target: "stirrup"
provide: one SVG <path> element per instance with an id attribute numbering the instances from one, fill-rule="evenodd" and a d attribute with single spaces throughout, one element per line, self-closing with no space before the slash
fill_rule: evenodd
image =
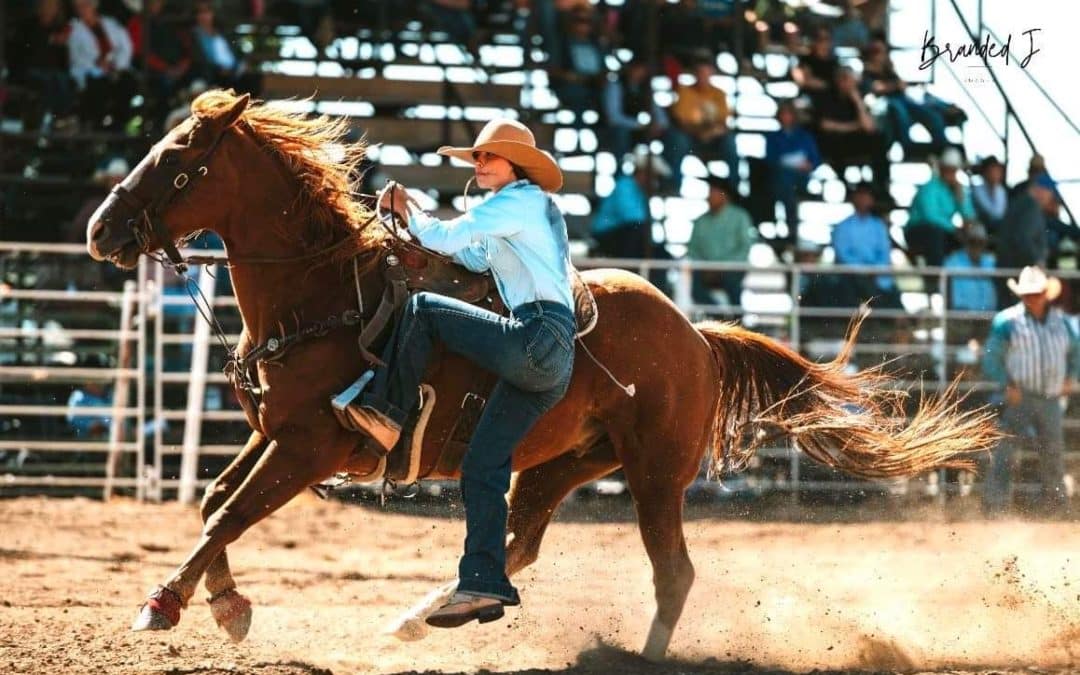
<path id="1" fill-rule="evenodd" d="M 375 375 L 374 370 L 367 370 L 359 378 L 343 391 L 331 399 L 332 410 L 340 425 L 345 428 L 352 431 L 362 431 L 354 422 L 348 412 L 348 408 L 364 391 Z"/>

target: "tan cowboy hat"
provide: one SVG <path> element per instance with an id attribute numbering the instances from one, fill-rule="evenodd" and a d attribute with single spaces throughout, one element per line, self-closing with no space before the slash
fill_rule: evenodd
<path id="1" fill-rule="evenodd" d="M 1028 266 L 1023 268 L 1018 278 L 1008 280 L 1007 285 L 1012 292 L 1018 296 L 1040 294 L 1045 294 L 1048 299 L 1052 300 L 1058 297 L 1061 291 L 1061 281 L 1054 277 L 1048 277 L 1042 269 L 1036 266 Z"/>
<path id="2" fill-rule="evenodd" d="M 526 126 L 514 120 L 504 119 L 494 119 L 487 123 L 479 133 L 473 147 L 459 147 L 443 146 L 437 150 L 438 154 L 456 158 L 474 164 L 473 152 L 486 151 L 503 158 L 522 169 L 529 178 L 546 192 L 555 192 L 563 186 L 563 176 L 554 158 L 548 153 L 537 148 L 534 135 Z"/>

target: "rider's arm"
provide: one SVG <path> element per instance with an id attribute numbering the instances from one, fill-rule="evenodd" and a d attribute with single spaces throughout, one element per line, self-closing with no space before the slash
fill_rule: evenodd
<path id="1" fill-rule="evenodd" d="M 439 253 L 452 256 L 487 236 L 510 237 L 521 230 L 521 214 L 532 206 L 525 201 L 526 193 L 520 190 L 504 189 L 460 216 L 449 220 L 441 220 L 423 212 L 412 211 L 409 220 L 409 229 L 419 240 L 422 245 Z"/>
<path id="2" fill-rule="evenodd" d="M 486 253 L 486 251 L 480 243 L 475 243 L 466 247 L 457 253 L 452 254 L 451 258 L 457 263 L 474 272 L 486 272 L 490 267 Z"/>

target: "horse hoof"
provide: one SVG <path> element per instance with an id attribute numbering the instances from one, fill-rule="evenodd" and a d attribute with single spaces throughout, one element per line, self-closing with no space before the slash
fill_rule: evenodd
<path id="1" fill-rule="evenodd" d="M 213 617 L 218 626 L 227 633 L 232 641 L 238 643 L 245 639 L 249 631 L 252 618 L 252 605 L 249 599 L 232 588 L 222 592 L 208 600 Z"/>
<path id="2" fill-rule="evenodd" d="M 402 641 L 417 641 L 426 637 L 429 632 L 429 627 L 425 621 L 426 617 L 448 600 L 457 586 L 457 580 L 455 579 L 432 590 L 418 603 L 401 615 L 386 628 L 385 633 L 393 636 Z"/>
<path id="3" fill-rule="evenodd" d="M 654 663 L 659 663 L 665 660 L 667 650 L 670 643 L 673 631 L 657 618 L 654 618 L 644 647 L 642 651 L 642 657 L 647 661 Z"/>
<path id="4" fill-rule="evenodd" d="M 148 598 L 141 608 L 131 627 L 132 632 L 138 632 L 152 630 L 169 630 L 176 626 L 179 621 L 182 602 L 178 595 L 173 591 L 164 587 L 158 587 Z"/>
<path id="5" fill-rule="evenodd" d="M 401 641 L 410 642 L 421 640 L 427 636 L 430 629 L 422 617 L 412 617 L 401 621 L 397 624 L 389 627 L 386 632 Z"/>

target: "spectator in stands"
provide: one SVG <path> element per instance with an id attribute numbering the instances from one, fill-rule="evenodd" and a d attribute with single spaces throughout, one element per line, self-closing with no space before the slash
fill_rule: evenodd
<path id="1" fill-rule="evenodd" d="M 1028 178 L 1012 187 L 1009 192 L 1010 207 L 1013 201 L 1029 193 L 1032 186 L 1050 186 L 1053 195 L 1041 195 L 1045 197 L 1053 196 L 1053 200 L 1047 202 L 1043 210 L 1046 232 L 1046 257 L 1042 264 L 1047 267 L 1056 267 L 1059 249 L 1062 239 L 1080 240 L 1080 230 L 1073 225 L 1067 225 L 1059 219 L 1059 205 L 1061 198 L 1057 190 L 1056 183 L 1049 175 L 1042 155 L 1034 154 L 1029 163 Z M 1034 227 L 1028 226 L 1038 242 L 1042 236 L 1034 233 Z M 1012 220 L 1014 228 L 1016 219 Z M 1014 236 L 1009 233 L 1006 238 Z M 1021 266 L 1011 264 L 1007 266 Z M 1003 261 L 1002 266 L 1006 266 Z"/>
<path id="2" fill-rule="evenodd" d="M 943 152 L 938 164 L 938 171 L 929 181 L 918 189 L 909 210 L 909 219 L 905 227 L 905 236 L 910 256 L 922 255 L 927 266 L 941 266 L 946 254 L 958 244 L 958 233 L 954 218 L 959 216 L 965 226 L 976 217 L 968 189 L 959 182 L 959 175 L 963 162 L 962 154 L 955 148 L 949 147 Z"/>
<path id="3" fill-rule="evenodd" d="M 864 103 L 853 72 L 847 66 L 836 69 L 834 87 L 826 90 L 819 95 L 816 110 L 818 118 L 817 141 L 823 155 L 840 173 L 841 168 L 851 163 L 868 161 L 873 171 L 873 186 L 879 198 L 888 196 L 889 165 L 885 135 L 878 130 Z"/>
<path id="4" fill-rule="evenodd" d="M 269 14 L 282 22 L 298 25 L 303 35 L 309 39 L 319 53 L 333 41 L 335 32 L 330 0 L 277 0 L 272 2 Z M 424 6 L 425 10 L 432 4 L 447 2 L 452 5 L 471 4 L 470 0 L 427 0 Z M 464 45 L 466 40 L 456 40 Z M 449 29 L 443 28 L 449 33 Z"/>
<path id="5" fill-rule="evenodd" d="M 898 76 L 890 57 L 886 43 L 881 39 L 874 39 L 863 52 L 862 92 L 882 97 L 887 103 L 891 130 L 890 141 L 899 141 L 906 156 L 911 156 L 913 145 L 909 133 L 914 121 L 922 124 L 931 135 L 931 152 L 940 153 L 946 144 L 944 115 L 933 102 L 917 103 L 906 91 L 906 82 Z"/>
<path id="6" fill-rule="evenodd" d="M 151 115 L 159 122 L 168 109 L 174 96 L 189 80 L 192 68 L 192 48 L 190 35 L 181 29 L 174 18 L 164 15 L 165 0 L 147 0 L 144 13 L 135 13 L 128 22 L 127 28 L 133 45 L 133 53 L 136 60 L 143 63 L 149 89 L 148 107 Z"/>
<path id="7" fill-rule="evenodd" d="M 652 220 L 647 197 L 656 193 L 660 180 L 671 177 L 671 170 L 663 159 L 648 152 L 647 148 L 640 148 L 633 156 L 633 173 L 629 175 L 624 173 L 616 178 L 613 191 L 601 201 L 594 215 L 591 225 L 591 236 L 595 243 L 590 255 L 597 256 L 623 258 L 636 258 L 645 256 L 646 242 L 652 243 Z"/>
<path id="8" fill-rule="evenodd" d="M 998 232 L 998 265 L 1004 268 L 1019 268 L 1029 266 L 1045 266 L 1050 256 L 1048 233 L 1048 219 L 1056 216 L 1058 209 L 1056 182 L 1043 172 L 1029 182 L 1026 192 L 1015 196 L 1010 201 Z"/>
<path id="9" fill-rule="evenodd" d="M 758 238 L 748 211 L 733 203 L 738 194 L 729 182 L 713 177 L 709 177 L 708 211 L 693 222 L 693 228 L 687 249 L 687 258 L 694 261 L 747 263 L 751 248 Z M 744 271 L 727 271 L 697 271 L 693 273 L 692 296 L 696 304 L 714 304 L 710 293 L 714 289 L 723 289 L 730 304 L 740 305 L 742 282 L 745 275 Z"/>
<path id="10" fill-rule="evenodd" d="M 591 6 L 577 8 L 565 17 L 566 25 L 560 53 L 552 54 L 550 75 L 553 89 L 558 97 L 562 107 L 574 112 L 579 125 L 582 121 L 582 114 L 587 110 L 600 110 L 600 97 L 606 77 L 605 50 L 597 34 L 594 14 Z"/>
<path id="11" fill-rule="evenodd" d="M 694 65 L 695 84 L 691 85 L 680 85 L 677 89 L 677 100 L 670 111 L 680 130 L 690 138 L 692 151 L 706 162 L 716 158 L 728 165 L 728 179 L 737 185 L 739 180 L 739 161 L 736 148 L 734 131 L 729 128 L 728 119 L 730 114 L 726 93 L 710 82 L 716 71 L 712 56 L 703 56 Z"/>
<path id="12" fill-rule="evenodd" d="M 981 181 L 972 187 L 971 191 L 973 204 L 977 219 L 986 225 L 989 233 L 996 238 L 997 231 L 1006 211 L 1008 204 L 1008 192 L 1004 185 L 1005 168 L 995 156 L 988 156 L 980 163 L 978 171 Z"/>
<path id="13" fill-rule="evenodd" d="M 842 296 L 841 283 L 837 274 L 804 273 L 799 276 L 799 304 L 804 307 L 833 307 L 838 306 L 838 301 Z M 821 261 L 821 248 L 814 242 L 804 239 L 799 239 L 795 245 L 794 256 L 794 262 L 803 265 L 819 265 Z"/>
<path id="14" fill-rule="evenodd" d="M 1062 288 L 1059 280 L 1048 277 L 1042 269 L 1031 266 L 1023 269 L 1018 279 L 1008 280 L 1008 288 L 1020 298 L 1019 303 L 998 313 L 992 323 L 983 358 L 985 376 L 1000 386 L 1005 400 L 1000 423 L 1006 435 L 992 454 L 983 494 L 983 508 L 987 515 L 994 517 L 1002 514 L 1011 502 L 1011 476 L 1019 437 L 1032 436 L 1037 450 L 1043 507 L 1050 511 L 1063 511 L 1067 505 L 1064 470 L 1063 398 L 1076 391 L 1076 382 L 1080 374 L 1080 340 L 1072 323 L 1060 309 L 1050 305 Z"/>
<path id="15" fill-rule="evenodd" d="M 783 101 L 779 105 L 776 117 L 782 128 L 766 135 L 766 161 L 768 165 L 773 196 L 770 211 L 775 212 L 775 204 L 778 200 L 783 204 L 788 231 L 788 240 L 793 246 L 798 240 L 798 192 L 805 191 L 810 173 L 821 164 L 821 157 L 816 143 L 812 135 L 798 124 L 796 109 L 790 101 Z"/>
<path id="16" fill-rule="evenodd" d="M 666 111 L 656 103 L 652 93 L 649 64 L 640 58 L 627 63 L 617 78 L 609 78 L 603 93 L 603 126 L 601 131 L 602 143 L 619 159 L 631 152 L 636 144 L 662 138 L 664 143 L 664 159 L 671 171 L 671 176 L 661 181 L 664 186 L 677 188 L 681 183 L 681 162 L 687 151 L 685 140 L 678 137 L 678 132 L 672 128 Z"/>
<path id="17" fill-rule="evenodd" d="M 68 398 L 66 419 L 74 433 L 80 440 L 91 440 L 105 438 L 108 434 L 112 418 L 108 415 L 99 413 L 87 414 L 78 414 L 78 408 L 100 407 L 111 408 L 113 404 L 112 396 L 105 384 L 100 381 L 88 381 L 80 388 L 74 389 Z"/>
<path id="18" fill-rule="evenodd" d="M 588 4 L 588 0 L 516 0 L 517 4 L 529 6 L 532 13 L 535 17 L 536 30 L 540 35 L 544 48 L 549 55 L 561 54 L 563 50 L 561 34 L 565 19 L 564 17 L 579 6 Z"/>
<path id="19" fill-rule="evenodd" d="M 676 3 L 656 2 L 659 7 L 655 10 L 660 23 L 658 39 L 658 45 L 673 67 L 681 68 L 693 62 L 695 55 L 702 50 L 715 51 L 716 47 L 710 36 L 710 28 L 701 13 L 697 0 L 686 0 Z M 640 27 L 642 33 L 631 37 L 635 45 L 635 51 L 640 55 L 646 55 L 649 48 L 649 31 L 655 30 L 649 22 L 650 17 L 646 14 Z"/>
<path id="20" fill-rule="evenodd" d="M 874 192 L 868 183 L 859 183 L 850 190 L 850 200 L 854 210 L 852 214 L 835 225 L 832 234 L 832 244 L 837 265 L 891 266 L 891 256 L 892 244 L 886 223 L 874 212 Z M 895 280 L 891 274 L 868 274 L 841 275 L 841 287 L 845 292 L 841 302 L 846 306 L 853 306 L 874 298 L 874 306 L 888 308 L 902 308 Z"/>
<path id="21" fill-rule="evenodd" d="M 1010 197 L 1016 196 L 1025 192 L 1033 180 L 1040 175 L 1048 173 L 1044 157 L 1040 154 L 1034 153 L 1029 161 L 1028 174 L 1026 179 L 1016 184 L 1009 189 Z"/>
<path id="22" fill-rule="evenodd" d="M 860 8 L 856 6 L 854 0 L 844 0 L 844 14 L 841 20 L 833 27 L 832 38 L 835 45 L 843 47 L 849 47 L 861 49 L 870 43 L 870 29 L 863 20 Z"/>
<path id="23" fill-rule="evenodd" d="M 84 120 L 95 127 L 120 128 L 127 120 L 127 112 L 137 86 L 131 67 L 133 48 L 128 32 L 114 19 L 98 13 L 98 0 L 74 0 L 76 18 L 72 21 L 69 48 L 71 74 L 81 92 L 81 112 Z"/>
<path id="24" fill-rule="evenodd" d="M 55 120 L 54 125 L 57 129 L 70 127 L 75 121 L 72 115 L 74 99 L 74 88 L 69 72 L 68 42 L 71 30 L 61 0 L 37 0 L 33 17 L 20 26 L 5 50 L 14 80 L 23 80 L 40 94 L 44 114 Z"/>
<path id="25" fill-rule="evenodd" d="M 616 178 L 614 190 L 601 201 L 590 224 L 590 235 L 594 243 L 589 254 L 595 257 L 640 258 L 667 260 L 672 258 L 662 242 L 655 242 L 653 234 L 653 221 L 649 205 L 649 196 L 656 193 L 661 181 L 671 179 L 671 169 L 662 158 L 651 154 L 646 147 L 640 147 L 633 155 L 633 175 L 621 174 Z M 649 281 L 670 297 L 671 291 L 666 269 L 652 269 L 649 274 Z"/>
<path id="26" fill-rule="evenodd" d="M 815 32 L 809 53 L 800 57 L 798 64 L 792 71 L 792 78 L 799 87 L 801 92 L 809 98 L 813 106 L 817 108 L 825 94 L 833 88 L 840 65 L 834 53 L 831 31 L 825 28 L 820 28 Z"/>
<path id="27" fill-rule="evenodd" d="M 425 0 L 424 8 L 433 18 L 437 27 L 446 32 L 455 43 L 466 46 L 474 55 L 478 54 L 477 27 L 473 12 L 473 0 Z"/>
<path id="28" fill-rule="evenodd" d="M 233 89 L 240 93 L 249 93 L 256 96 L 261 92 L 261 77 L 258 72 L 248 71 L 243 61 L 239 59 L 216 20 L 214 4 L 211 0 L 199 0 L 194 5 L 195 19 L 193 34 L 195 66 L 194 71 L 196 76 L 214 86 Z"/>
<path id="29" fill-rule="evenodd" d="M 770 43 L 781 46 L 787 50 L 790 55 L 800 53 L 802 39 L 801 28 L 796 16 L 798 10 L 785 2 L 766 0 L 756 3 L 747 13 L 748 20 L 753 20 L 753 29 L 756 34 L 756 50 L 762 54 L 769 49 Z"/>
<path id="30" fill-rule="evenodd" d="M 997 296 L 993 278 L 982 276 L 953 275 L 950 279 L 948 298 L 948 306 L 952 309 L 964 311 L 995 311 L 997 307 Z M 973 223 L 963 233 L 964 248 L 953 252 L 944 260 L 944 267 L 950 270 L 993 270 L 995 266 L 994 256 L 987 251 L 988 235 L 986 228 L 981 223 Z"/>

